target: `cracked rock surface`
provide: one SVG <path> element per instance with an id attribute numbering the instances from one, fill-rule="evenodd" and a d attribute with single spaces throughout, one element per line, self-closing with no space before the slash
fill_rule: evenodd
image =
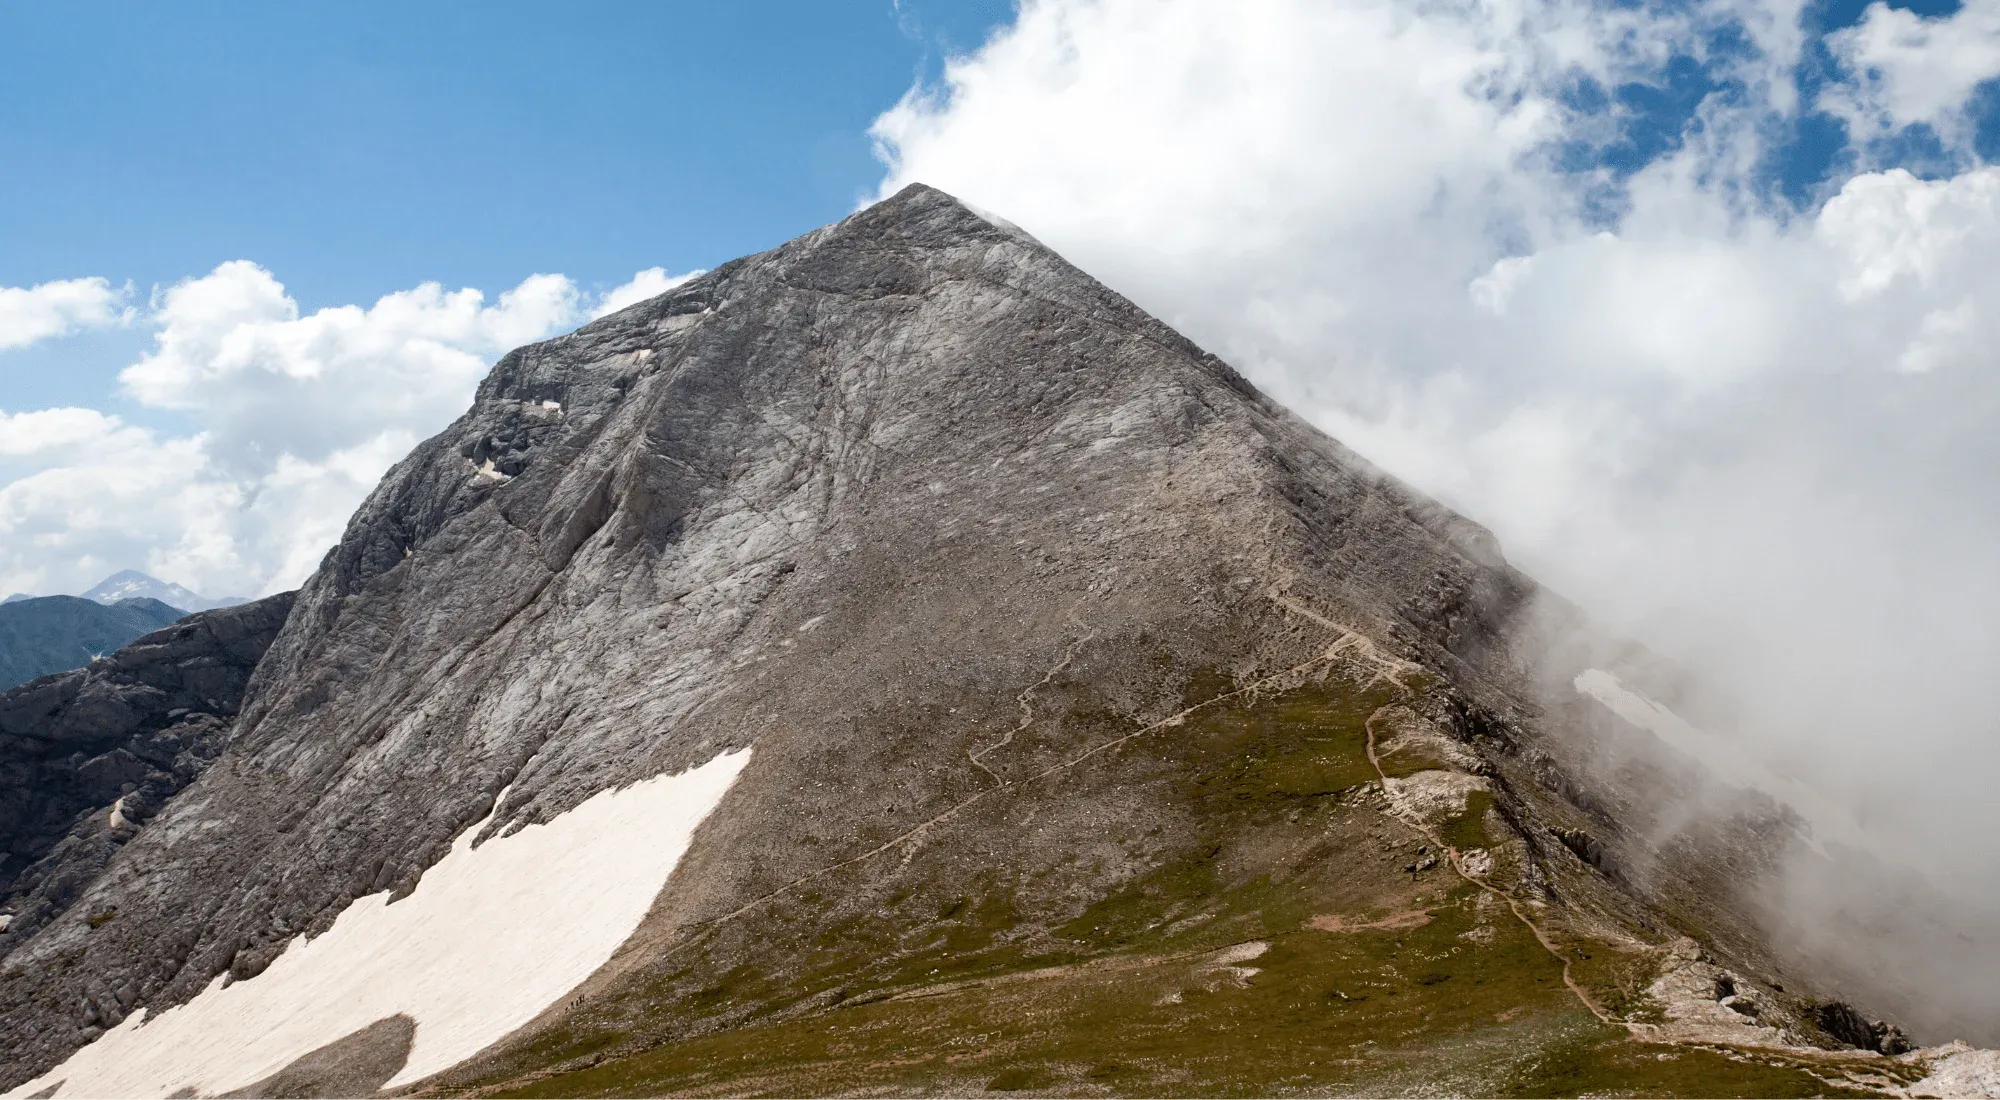
<path id="1" fill-rule="evenodd" d="M 288 593 L 247 604 L 192 615 L 142 637 L 85 668 L 46 676 L 0 694 L 0 911 L 8 916 L 0 953 L 6 952 L 71 905 L 122 844 L 131 839 L 179 790 L 195 780 L 218 752 L 256 664 L 286 619 L 293 597 Z"/>

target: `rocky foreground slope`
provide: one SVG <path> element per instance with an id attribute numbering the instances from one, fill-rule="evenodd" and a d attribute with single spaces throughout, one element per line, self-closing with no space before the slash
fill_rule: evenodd
<path id="1" fill-rule="evenodd" d="M 56 919 L 0 942 L 0 1052 L 20 1094 L 769 1093 L 1042 1091 L 1076 1093 L 1363 1092 L 1803 1094 L 1965 1088 L 1990 1068 L 1978 1051 L 1899 1049 L 1889 1025 L 1833 1001 L 1860 996 L 1776 945 L 1754 898 L 1806 835 L 1795 815 L 1754 794 L 1710 802 L 1699 824 L 1660 831 L 1689 763 L 1571 683 L 1588 670 L 1667 698 L 1672 677 L 1538 590 L 1477 526 L 1394 482 L 1259 393 L 1232 370 L 1015 230 L 918 186 L 851 218 L 499 362 L 467 414 L 392 470 L 296 600 L 213 764 L 123 845 Z"/>

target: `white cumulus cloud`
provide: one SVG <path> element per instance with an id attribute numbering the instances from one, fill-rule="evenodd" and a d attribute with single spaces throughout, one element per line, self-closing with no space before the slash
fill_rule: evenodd
<path id="1" fill-rule="evenodd" d="M 1952 15 L 1928 18 L 1878 1 L 1870 5 L 1860 23 L 1830 37 L 1829 47 L 1857 77 L 1855 83 L 1837 89 L 1830 102 L 1864 137 L 1919 123 L 1929 125 L 1947 141 L 1962 146 L 1971 139 L 1971 124 L 1964 107 L 1979 84 L 2000 76 L 2000 0 L 1967 0 Z"/>
<path id="2" fill-rule="evenodd" d="M 683 284 L 703 273 L 700 269 L 678 275 L 669 275 L 663 267 L 654 267 L 636 273 L 632 279 L 606 292 L 590 314 L 592 318 L 602 317 L 657 296 Z"/>
<path id="3" fill-rule="evenodd" d="M 533 275 L 490 300 L 483 292 L 428 283 L 360 304 L 303 312 L 272 272 L 240 259 L 158 291 L 137 321 L 153 329 L 153 347 L 119 375 L 124 392 L 143 406 L 177 412 L 195 427 L 184 435 L 139 427 L 95 409 L 65 408 L 0 413 L 0 590 L 77 592 L 113 570 L 136 567 L 213 595 L 257 595 L 297 585 L 310 574 L 351 513 L 390 465 L 465 409 L 487 366 L 503 353 L 685 281 L 653 268 L 601 296 L 586 295 L 562 275 Z"/>
<path id="4" fill-rule="evenodd" d="M 120 324 L 131 317 L 126 304 L 130 289 L 115 287 L 106 279 L 93 277 L 49 282 L 29 287 L 0 287 L 0 350 L 20 347 L 85 329 Z"/>

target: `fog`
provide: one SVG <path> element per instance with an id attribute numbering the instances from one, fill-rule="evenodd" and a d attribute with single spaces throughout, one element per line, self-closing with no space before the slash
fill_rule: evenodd
<path id="1" fill-rule="evenodd" d="M 1604 8 L 1558 0 L 1416 7 L 1375 0 L 1237 5 L 1028 2 L 1015 26 L 882 117 L 876 131 L 888 169 L 881 193 L 922 180 L 1005 216 L 1239 367 L 1262 387 L 1382 466 L 1495 530 L 1513 562 L 1619 632 L 1685 666 L 1734 749 L 1851 811 L 1890 865 L 1919 873 L 1935 894 L 1888 870 L 1865 881 L 1801 861 L 1787 897 L 1795 937 L 1895 956 L 1885 964 L 1975 1018 L 1997 954 L 1960 936 L 2000 912 L 2000 701 L 1988 686 L 2000 631 L 2000 489 L 1992 309 L 2000 298 L 2000 169 L 1985 167 L 1972 147 L 1971 94 L 2000 64 L 1976 50 L 1937 63 L 1954 27 L 1875 6 L 1857 28 L 1816 37 L 1797 5 L 1753 2 Z M 1817 182 L 1781 188 L 1796 119 L 1808 108 L 1839 119 L 1855 139 Z M 1661 135 L 1629 97 L 1587 91 L 1669 85 L 1669 66 L 1693 63 L 1717 91 Z M 1802 107 L 1800 72 L 1825 82 Z"/>

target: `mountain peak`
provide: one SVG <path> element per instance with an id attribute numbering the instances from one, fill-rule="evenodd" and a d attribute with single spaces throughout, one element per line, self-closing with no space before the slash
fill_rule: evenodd
<path id="1" fill-rule="evenodd" d="M 82 594 L 82 598 L 109 605 L 123 600 L 138 598 L 156 600 L 187 613 L 244 603 L 245 599 L 238 597 L 215 599 L 205 597 L 179 584 L 160 580 L 137 570 L 127 569 L 116 572 Z"/>
<path id="2" fill-rule="evenodd" d="M 1605 820 L 1669 781 L 1586 799 L 1580 777 L 1600 716 L 1574 690 L 1551 704 L 1539 693 L 1582 669 L 1536 667 L 1537 591 L 1470 522 L 1379 473 L 1168 327 L 1041 245 L 934 188 L 916 184 L 848 218 L 500 360 L 465 414 L 390 470 L 299 595 L 198 786 L 121 840 L 117 861 L 12 948 L 0 997 L 0 1085 L 81 1095 L 256 1092 L 354 1042 L 381 1073 L 344 1089 L 496 1090 L 531 1081 L 576 1093 L 975 1091 L 1408 1092 L 1382 1068 L 1427 1059 L 1455 1091 L 1528 1094 L 1576 1088 L 1579 1077 L 1515 1076 L 1546 1060 L 1639 1093 L 1679 1086 L 1636 1039 L 1774 1045 L 1808 1033 L 1809 995 L 1770 944 L 1710 869 L 1758 865 L 1768 810 L 1704 822 L 1726 859 L 1649 847 L 1651 819 Z M 473 949 L 508 995 L 478 993 L 451 952 L 381 953 L 421 935 Z M 1804 1071 L 1696 1084 L 1721 1093 L 1822 1088 Z M 756 1025 L 749 1055 L 719 1079 L 716 1034 Z M 827 1062 L 826 1034 L 844 1024 L 853 1057 Z M 983 1035 L 962 1061 L 935 1056 L 971 1030 Z"/>

